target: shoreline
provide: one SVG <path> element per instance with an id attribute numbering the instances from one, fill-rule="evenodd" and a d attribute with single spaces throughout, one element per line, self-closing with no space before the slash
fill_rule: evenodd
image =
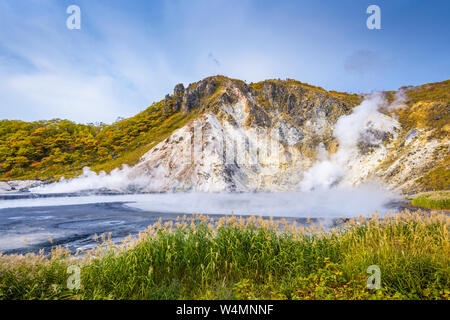
<path id="1" fill-rule="evenodd" d="M 174 223 L 183 216 L 190 217 L 199 214 L 193 213 L 179 213 L 159 212 L 139 209 L 127 205 L 127 202 L 111 202 L 103 203 L 12 208 L 0 209 L 0 251 L 4 254 L 15 254 L 38 253 L 42 248 L 46 254 L 56 246 L 67 246 L 72 254 L 79 249 L 87 250 L 96 247 L 95 236 L 111 234 L 111 239 L 115 244 L 130 236 L 134 237 L 159 221 L 163 223 Z M 262 216 L 263 220 L 282 221 L 299 225 L 306 226 L 312 223 L 318 226 L 323 226 L 327 230 L 347 222 L 351 218 L 341 217 L 332 218 L 328 217 L 298 217 Z M 408 206 L 405 201 L 390 202 L 390 210 L 399 212 L 405 210 L 416 211 L 421 210 L 427 213 L 435 211 Z M 228 214 L 202 214 L 216 222 L 223 217 L 231 216 L 247 218 L 252 215 Z"/>
<path id="2" fill-rule="evenodd" d="M 252 215 L 178 213 L 167 213 L 143 210 L 127 206 L 125 202 L 113 202 L 109 203 L 102 203 L 60 206 L 48 206 L 0 209 L 0 231 L 4 231 L 0 237 L 0 251 L 4 254 L 15 254 L 38 253 L 42 248 L 47 254 L 50 249 L 59 245 L 64 247 L 68 244 L 70 252 L 75 253 L 79 248 L 89 249 L 96 246 L 94 239 L 95 234 L 99 235 L 111 233 L 111 238 L 114 243 L 118 243 L 130 235 L 135 236 L 160 220 L 163 224 L 169 222 L 175 223 L 181 216 L 191 217 L 197 215 L 207 216 L 216 222 L 223 217 L 231 216 L 248 218 Z M 44 227 L 49 236 L 48 238 L 39 237 L 32 243 L 20 245 L 16 239 L 16 248 L 6 248 L 1 244 L 6 242 L 8 237 L 18 238 L 14 234 L 8 233 L 8 230 L 16 230 L 21 223 L 24 229 L 31 227 L 41 231 Z M 296 217 L 264 216 L 263 220 L 283 221 L 305 225 L 311 222 L 320 226 L 320 222 L 325 222 L 328 226 L 333 227 L 344 222 L 349 219 L 337 218 L 333 219 L 320 217 Z M 22 234 L 23 238 L 30 238 L 30 234 Z M 51 237 L 52 242 L 48 241 Z"/>

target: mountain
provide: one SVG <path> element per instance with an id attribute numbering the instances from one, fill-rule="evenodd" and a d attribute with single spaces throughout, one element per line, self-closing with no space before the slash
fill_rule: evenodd
<path id="1" fill-rule="evenodd" d="M 0 172 L 2 180 L 23 179 L 55 179 L 63 176 L 72 177 L 80 173 L 85 165 L 96 171 L 108 171 L 127 163 L 131 168 L 113 171 L 146 191 L 270 191 L 305 190 L 342 184 L 356 184 L 368 181 L 378 181 L 393 189 L 406 193 L 412 193 L 420 191 L 449 189 L 449 141 L 450 80 L 369 95 L 361 95 L 330 91 L 294 80 L 268 80 L 251 84 L 221 76 L 214 76 L 192 84 L 186 88 L 181 84 L 176 86 L 173 93 L 134 117 L 122 120 L 110 125 L 81 125 L 62 120 L 34 122 L 0 121 Z"/>

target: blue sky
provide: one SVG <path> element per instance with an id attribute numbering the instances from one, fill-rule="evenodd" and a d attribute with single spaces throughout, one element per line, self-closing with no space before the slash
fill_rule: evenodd
<path id="1" fill-rule="evenodd" d="M 251 82 L 272 78 L 293 78 L 332 90 L 352 92 L 365 92 L 396 89 L 404 85 L 415 85 L 449 79 L 450 70 L 450 18 L 450 1 L 396 0 L 383 1 L 341 0 L 318 1 L 248 0 L 76 0 L 0 0 L 0 119 L 34 120 L 56 118 L 65 118 L 79 122 L 113 122 L 118 116 L 127 117 L 136 114 L 155 101 L 161 100 L 178 83 L 189 84 L 211 75 L 221 74 Z M 66 26 L 66 8 L 73 3 L 81 8 L 81 30 L 69 30 Z M 366 26 L 366 8 L 374 3 L 381 8 L 381 30 L 369 30 Z"/>

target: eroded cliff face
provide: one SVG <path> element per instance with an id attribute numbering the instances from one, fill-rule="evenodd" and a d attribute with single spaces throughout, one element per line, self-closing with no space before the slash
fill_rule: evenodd
<path id="1" fill-rule="evenodd" d="M 420 191 L 421 185 L 416 181 L 432 168 L 443 161 L 448 154 L 449 146 L 447 136 L 436 137 L 434 128 L 412 128 L 401 125 L 396 112 L 410 107 L 403 101 L 395 101 L 395 105 L 386 101 L 381 96 L 369 97 L 361 104 L 363 97 L 327 91 L 292 80 L 272 80 L 250 85 L 243 82 L 222 77 L 211 77 L 185 88 L 178 84 L 172 95 L 166 97 L 166 106 L 187 112 L 198 112 L 198 117 L 147 152 L 130 172 L 131 177 L 145 176 L 150 179 L 145 191 L 203 191 L 208 192 L 231 191 L 274 191 L 305 190 L 342 184 L 356 184 L 373 180 L 380 181 L 389 188 L 408 193 Z"/>

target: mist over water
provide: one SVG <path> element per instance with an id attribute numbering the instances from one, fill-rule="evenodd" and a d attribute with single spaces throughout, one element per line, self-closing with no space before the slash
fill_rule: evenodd
<path id="1" fill-rule="evenodd" d="M 326 190 L 320 189 L 304 192 L 278 192 L 270 193 L 266 192 L 252 193 L 198 193 L 194 192 L 176 193 L 130 194 L 116 195 L 97 195 L 70 197 L 65 196 L 44 198 L 6 200 L 0 201 L 0 209 L 13 208 L 47 207 L 56 206 L 81 205 L 101 203 L 116 203 L 120 202 L 131 208 L 147 212 L 160 213 L 189 214 L 217 214 L 256 215 L 271 216 L 332 218 L 357 216 L 378 211 L 381 215 L 389 210 L 386 204 L 400 197 L 394 193 L 388 192 L 379 185 L 372 183 L 360 185 L 356 187 L 344 187 Z"/>
<path id="2" fill-rule="evenodd" d="M 384 205 L 397 197 L 392 193 L 388 193 L 375 184 L 368 184 L 353 188 L 344 188 L 333 190 L 318 190 L 306 192 L 254 193 L 178 193 L 156 194 L 150 195 L 148 200 L 142 199 L 135 203 L 126 204 L 131 207 L 147 211 L 154 210 L 158 212 L 216 214 L 254 215 L 288 217 L 308 217 L 327 218 L 348 217 L 361 215 L 377 211 L 381 214 L 386 213 L 389 209 Z"/>

